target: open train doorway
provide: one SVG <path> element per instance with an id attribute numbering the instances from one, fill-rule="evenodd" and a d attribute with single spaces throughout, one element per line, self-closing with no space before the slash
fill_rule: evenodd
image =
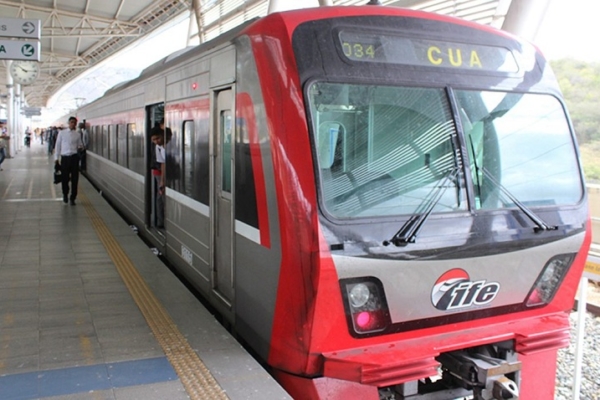
<path id="1" fill-rule="evenodd" d="M 164 102 L 159 103 L 146 106 L 146 151 L 147 169 L 145 191 L 146 203 L 145 212 L 147 229 L 164 245 L 166 236 L 165 229 L 166 191 L 165 161 L 166 161 L 164 148 L 167 140 L 164 127 Z M 157 141 L 152 138 L 158 133 L 160 137 Z M 157 150 L 157 145 L 163 148 Z"/>

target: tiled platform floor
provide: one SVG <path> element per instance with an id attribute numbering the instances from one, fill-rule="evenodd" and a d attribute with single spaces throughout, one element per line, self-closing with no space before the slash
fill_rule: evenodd
<path id="1" fill-rule="evenodd" d="M 211 394 L 188 393 L 140 309 L 133 299 L 90 219 L 86 207 L 92 207 L 100 216 L 124 252 L 141 275 L 146 284 L 175 323 L 177 329 L 206 366 L 229 399 L 285 399 L 289 397 L 264 370 L 215 320 L 100 196 L 83 176 L 80 180 L 80 194 L 75 207 L 63 204 L 60 185 L 52 185 L 52 159 L 46 154 L 46 147 L 37 142 L 5 161 L 0 172 L 0 400 L 49 398 L 72 399 L 165 399 L 210 398 Z"/>

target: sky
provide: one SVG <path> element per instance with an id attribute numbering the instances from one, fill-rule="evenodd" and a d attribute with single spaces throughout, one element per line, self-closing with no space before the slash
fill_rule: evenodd
<path id="1" fill-rule="evenodd" d="M 534 40 L 546 58 L 553 60 L 567 57 L 590 62 L 600 62 L 600 50 L 597 45 L 600 35 L 600 22 L 598 18 L 600 10 L 600 0 L 551 0 L 543 22 Z M 512 0 L 516 1 L 530 1 L 528 0 Z"/>
<path id="2" fill-rule="evenodd" d="M 187 16 L 183 16 L 169 26 L 150 36 L 146 41 L 135 46 L 112 58 L 109 62 L 98 67 L 96 73 L 87 75 L 55 97 L 51 109 L 44 113 L 44 124 L 48 124 L 67 114 L 78 105 L 88 103 L 119 82 L 136 78 L 143 68 L 161 59 L 169 54 L 185 47 L 189 24 Z M 600 51 L 595 44 L 600 35 L 600 23 L 597 16 L 600 9 L 600 0 L 551 0 L 544 19 L 533 41 L 548 59 L 553 60 L 568 57 L 591 62 L 600 62 Z M 98 73 L 111 79 L 98 79 Z M 319 0 L 310 0 L 317 4 Z M 529 0 L 512 0 L 516 1 L 531 1 Z"/>

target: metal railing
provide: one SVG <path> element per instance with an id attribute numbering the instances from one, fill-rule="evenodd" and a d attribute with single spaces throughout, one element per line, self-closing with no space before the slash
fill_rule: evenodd
<path id="1" fill-rule="evenodd" d="M 600 244 L 600 184 L 588 184 L 587 186 L 589 206 L 592 223 L 592 243 Z"/>

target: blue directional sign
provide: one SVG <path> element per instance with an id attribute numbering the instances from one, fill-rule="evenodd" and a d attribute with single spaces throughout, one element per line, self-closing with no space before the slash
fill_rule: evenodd
<path id="1" fill-rule="evenodd" d="M 0 60 L 29 60 L 40 61 L 40 42 L 35 40 L 0 40 Z"/>
<path id="2" fill-rule="evenodd" d="M 38 19 L 27 19 L 5 18 L 0 18 L 0 37 L 20 38 L 29 39 L 40 39 L 41 25 L 41 21 Z"/>

